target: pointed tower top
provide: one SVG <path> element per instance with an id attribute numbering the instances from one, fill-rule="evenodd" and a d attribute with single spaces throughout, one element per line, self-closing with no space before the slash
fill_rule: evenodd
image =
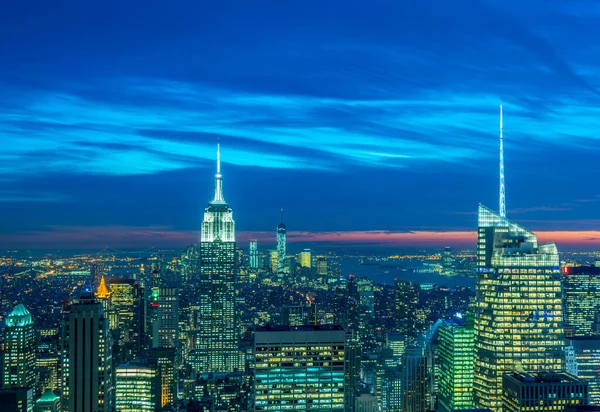
<path id="1" fill-rule="evenodd" d="M 107 287 L 106 285 L 104 276 L 102 276 L 101 279 L 99 286 L 95 294 L 97 299 L 106 299 L 110 297 L 110 292 Z"/>
<path id="2" fill-rule="evenodd" d="M 221 166 L 220 147 L 220 138 L 218 138 L 217 149 L 217 171 L 215 175 L 215 192 L 214 197 L 210 204 L 215 205 L 225 205 L 226 203 L 223 197 L 222 184 Z"/>
<path id="3" fill-rule="evenodd" d="M 220 137 L 218 137 L 217 152 L 217 176 L 220 176 L 220 168 L 221 164 L 220 157 Z"/>

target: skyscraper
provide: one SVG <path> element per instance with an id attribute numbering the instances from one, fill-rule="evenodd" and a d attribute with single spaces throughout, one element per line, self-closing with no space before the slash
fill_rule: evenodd
<path id="1" fill-rule="evenodd" d="M 299 255 L 299 259 L 300 265 L 301 267 L 310 269 L 311 267 L 312 262 L 311 257 L 311 253 L 310 249 L 304 249 Z"/>
<path id="2" fill-rule="evenodd" d="M 116 401 L 115 403 L 117 412 L 153 412 L 159 410 L 160 394 L 158 387 L 159 378 L 156 369 L 151 366 L 139 363 L 119 365 L 116 369 Z"/>
<path id="3" fill-rule="evenodd" d="M 473 373 L 474 339 L 473 321 L 469 316 L 466 320 L 460 318 L 444 320 L 439 329 L 438 336 L 439 343 L 438 350 L 438 362 L 439 370 L 438 387 L 439 411 L 448 412 L 473 408 Z"/>
<path id="4" fill-rule="evenodd" d="M 502 375 L 516 369 L 528 371 L 559 370 L 565 367 L 564 349 L 565 345 L 562 306 L 562 291 L 558 252 L 555 244 L 538 244 L 535 234 L 509 221 L 480 204 L 478 213 L 477 276 L 477 305 L 475 317 L 475 336 L 474 393 L 475 407 L 488 408 L 497 411 L 501 410 Z"/>
<path id="5" fill-rule="evenodd" d="M 407 281 L 396 279 L 395 284 L 396 293 L 395 298 L 395 310 L 396 330 L 406 336 L 408 340 L 414 338 L 416 331 L 416 327 L 415 323 L 416 317 L 416 308 L 418 301 L 418 289 L 409 281 Z"/>
<path id="6" fill-rule="evenodd" d="M 2 368 L 2 383 L 4 388 L 31 387 L 35 387 L 36 379 L 35 371 L 36 345 L 36 339 L 34 330 L 32 317 L 29 311 L 21 304 L 18 304 L 6 318 L 6 326 L 4 330 L 4 342 L 2 354 L 3 359 Z"/>
<path id="7" fill-rule="evenodd" d="M 575 368 L 574 374 L 579 378 L 588 383 L 589 392 L 591 405 L 600 405 L 600 337 L 596 336 L 594 337 L 576 337 L 571 340 L 571 345 L 573 349 Z"/>
<path id="8" fill-rule="evenodd" d="M 217 150 L 217 172 L 215 176 L 215 187 L 214 196 L 205 209 L 201 230 L 200 257 L 200 268 L 201 272 L 198 323 L 198 331 L 196 339 L 196 351 L 198 362 L 199 372 L 231 372 L 237 370 L 239 362 L 235 290 L 236 278 L 235 239 L 235 230 L 232 210 L 223 198 L 222 177 L 220 167 L 220 146 Z"/>
<path id="9" fill-rule="evenodd" d="M 265 328 L 256 331 L 254 344 L 255 364 L 254 396 L 256 412 L 290 410 L 344 411 L 344 370 L 345 332 L 338 326 L 303 326 L 290 328 Z"/>
<path id="10" fill-rule="evenodd" d="M 277 271 L 278 266 L 279 262 L 278 254 L 277 250 L 271 250 L 269 254 L 269 265 L 272 273 L 276 273 Z"/>
<path id="11" fill-rule="evenodd" d="M 283 209 L 281 209 L 281 220 L 277 228 L 277 242 L 278 262 L 278 266 L 277 270 L 280 274 L 286 271 L 286 226 L 283 221 Z"/>
<path id="12" fill-rule="evenodd" d="M 249 265 L 251 269 L 255 269 L 255 270 L 259 268 L 259 260 L 258 247 L 258 243 L 256 239 L 251 239 L 249 245 Z"/>
<path id="13" fill-rule="evenodd" d="M 402 361 L 401 377 L 402 399 L 402 410 L 413 412 L 425 412 L 428 408 L 427 396 L 428 384 L 428 360 L 422 345 L 408 347 Z"/>
<path id="14" fill-rule="evenodd" d="M 582 266 L 574 267 L 566 266 L 562 268 L 565 314 L 565 332 L 568 337 L 599 336 L 600 333 L 596 319 L 600 311 L 600 267 L 592 266 Z"/>
<path id="15" fill-rule="evenodd" d="M 79 300 L 71 304 L 63 322 L 62 346 L 63 350 L 63 367 L 62 407 L 65 412 L 108 412 L 114 410 L 114 394 L 112 360 L 112 340 L 108 325 L 108 320 L 104 317 L 101 304 L 90 294 L 83 294 Z"/>
<path id="16" fill-rule="evenodd" d="M 148 353 L 148 363 L 155 368 L 158 375 L 158 385 L 157 390 L 160 395 L 160 408 L 166 408 L 170 405 L 174 405 L 177 393 L 177 376 L 178 370 L 176 367 L 176 350 L 173 348 L 156 348 L 150 350 Z"/>
<path id="17" fill-rule="evenodd" d="M 164 287 L 153 288 L 152 293 L 152 297 L 151 308 L 153 312 L 151 319 L 152 325 L 151 330 L 152 348 L 168 347 L 175 348 L 178 342 L 179 316 L 179 300 L 177 288 L 164 286 Z"/>
<path id="18" fill-rule="evenodd" d="M 145 337 L 145 326 L 144 322 L 145 314 L 145 306 L 143 289 L 139 282 L 132 279 L 114 279 L 109 282 L 110 300 L 110 306 L 112 313 L 103 313 L 108 319 L 111 314 L 115 317 L 113 323 L 119 331 L 119 345 L 120 351 L 118 358 L 119 362 L 124 362 L 134 359 L 140 358 L 143 349 Z"/>

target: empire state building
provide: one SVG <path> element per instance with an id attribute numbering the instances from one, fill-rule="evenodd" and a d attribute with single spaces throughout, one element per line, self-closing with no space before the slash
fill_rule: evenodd
<path id="1" fill-rule="evenodd" d="M 232 210 L 224 200 L 220 167 L 220 146 L 217 148 L 217 172 L 215 176 L 215 185 L 214 196 L 205 209 L 201 230 L 200 257 L 200 290 L 195 350 L 196 354 L 195 369 L 199 372 L 231 372 L 238 369 L 239 359 L 235 297 L 236 266 L 235 261 L 235 231 Z"/>

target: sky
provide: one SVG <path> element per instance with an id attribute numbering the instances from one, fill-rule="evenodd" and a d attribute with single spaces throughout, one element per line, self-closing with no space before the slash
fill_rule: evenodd
<path id="1" fill-rule="evenodd" d="M 560 246 L 600 247 L 600 161 L 600 45 L 597 41 L 600 3 L 595 0 L 465 0 L 458 2 L 440 0 L 216 1 L 109 1 L 101 2 L 27 0 L 4 4 L 0 23 L 0 248 L 81 248 L 169 246 L 181 247 L 197 241 L 203 211 L 212 196 L 216 143 L 220 136 L 225 199 L 233 207 L 240 246 L 257 237 L 264 246 L 273 242 L 282 207 L 292 244 L 315 243 L 329 248 L 341 245 L 379 247 L 441 246 L 474 247 L 477 203 L 498 208 L 498 113 L 501 102 L 504 109 L 507 208 L 509 218 L 539 233 L 541 240 L 555 240 Z"/>

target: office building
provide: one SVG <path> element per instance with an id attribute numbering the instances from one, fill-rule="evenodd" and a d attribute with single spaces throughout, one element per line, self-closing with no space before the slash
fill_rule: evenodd
<path id="1" fill-rule="evenodd" d="M 351 332 L 346 334 L 345 357 L 345 400 L 346 410 L 350 412 L 354 411 L 356 406 L 355 398 L 360 394 L 361 384 L 360 380 L 362 349 L 361 343 L 357 337 L 353 337 Z"/>
<path id="2" fill-rule="evenodd" d="M 197 373 L 212 372 L 233 372 L 239 368 L 238 336 L 235 288 L 236 284 L 235 229 L 232 210 L 223 198 L 222 177 L 220 167 L 220 147 L 217 151 L 217 172 L 215 176 L 215 185 L 214 196 L 205 209 L 201 230 L 200 257 L 200 266 L 201 274 L 197 331 L 196 341 Z"/>
<path id="3" fill-rule="evenodd" d="M 132 279 L 114 279 L 109 282 L 110 306 L 111 312 L 105 313 L 105 317 L 108 318 L 114 329 L 118 329 L 119 335 L 119 346 L 120 352 L 116 355 L 119 362 L 125 362 L 134 359 L 139 359 L 142 355 L 145 339 L 145 311 L 144 294 L 143 289 L 140 283 Z"/>
<path id="4" fill-rule="evenodd" d="M 16 387 L 12 388 L 0 389 L 0 407 L 3 412 L 34 412 L 34 401 L 33 388 L 29 387 L 22 388 Z"/>
<path id="5" fill-rule="evenodd" d="M 6 325 L 3 334 L 4 341 L 2 352 L 2 382 L 3 388 L 14 388 L 35 387 L 36 383 L 35 363 L 36 359 L 36 339 L 32 317 L 29 311 L 20 303 L 10 312 L 5 321 Z"/>
<path id="6" fill-rule="evenodd" d="M 201 405 L 204 405 L 205 409 L 209 411 L 248 411 L 248 392 L 245 385 L 243 373 L 235 372 L 233 373 L 203 373 L 195 382 L 195 399 L 199 400 Z"/>
<path id="7" fill-rule="evenodd" d="M 355 398 L 355 405 L 353 410 L 357 412 L 379 412 L 380 410 L 377 400 L 376 396 L 368 392 L 363 392 Z"/>
<path id="8" fill-rule="evenodd" d="M 505 374 L 503 378 L 503 389 L 502 394 L 503 412 L 548 411 L 563 411 L 570 407 L 579 407 L 589 405 L 588 387 L 586 383 L 567 373 L 539 372 L 515 372 Z"/>
<path id="9" fill-rule="evenodd" d="M 118 366 L 116 369 L 116 412 L 154 412 L 159 410 L 159 398 L 160 394 L 157 388 L 158 384 L 158 374 L 154 367 L 140 363 L 132 363 Z"/>
<path id="10" fill-rule="evenodd" d="M 566 266 L 562 268 L 565 318 L 565 333 L 568 337 L 591 336 L 600 336 L 600 331 L 598 328 L 597 318 L 600 313 L 600 267 L 592 266 Z"/>
<path id="11" fill-rule="evenodd" d="M 298 258 L 299 263 L 302 268 L 306 268 L 310 269 L 312 265 L 311 254 L 311 253 L 310 249 L 304 249 L 303 251 L 299 253 Z"/>
<path id="12" fill-rule="evenodd" d="M 467 320 L 459 318 L 444 320 L 438 331 L 438 341 L 437 352 L 438 380 L 437 389 L 439 406 L 438 410 L 444 412 L 469 409 L 473 409 L 473 370 L 474 348 L 474 328 L 473 321 L 470 316 Z"/>
<path id="13" fill-rule="evenodd" d="M 258 245 L 258 241 L 255 239 L 251 239 L 249 245 L 249 267 L 254 270 L 260 269 L 259 268 L 259 260 Z"/>
<path id="14" fill-rule="evenodd" d="M 395 309 L 396 331 L 406 336 L 408 340 L 415 337 L 416 332 L 416 309 L 418 302 L 418 289 L 411 283 L 413 282 L 396 279 L 395 282 Z"/>
<path id="15" fill-rule="evenodd" d="M 175 348 L 155 348 L 148 351 L 148 364 L 156 370 L 158 376 L 157 389 L 159 396 L 160 407 L 166 409 L 170 405 L 174 405 L 177 395 L 177 376 L 178 370 L 176 366 L 176 357 L 177 353 Z"/>
<path id="16" fill-rule="evenodd" d="M 574 357 L 575 368 L 572 368 L 574 374 L 580 379 L 584 381 L 588 384 L 588 390 L 591 405 L 600 405 L 600 337 L 578 337 L 571 339 L 572 356 Z"/>
<path id="17" fill-rule="evenodd" d="M 318 256 L 315 260 L 314 264 L 316 273 L 321 276 L 326 276 L 329 274 L 328 271 L 328 265 L 327 258 L 322 256 Z"/>
<path id="18" fill-rule="evenodd" d="M 47 389 L 42 395 L 35 403 L 34 412 L 61 412 L 60 397 L 55 394 L 51 389 Z"/>
<path id="19" fill-rule="evenodd" d="M 272 273 L 277 273 L 277 271 L 279 263 L 279 259 L 277 250 L 271 250 L 269 254 L 269 269 L 270 269 Z"/>
<path id="20" fill-rule="evenodd" d="M 112 340 L 107 320 L 104 316 L 101 304 L 90 294 L 86 293 L 69 306 L 63 321 L 62 342 L 62 371 L 63 375 L 62 398 L 61 404 L 64 411 L 73 412 L 110 412 L 114 410 L 114 393 L 112 360 Z"/>
<path id="21" fill-rule="evenodd" d="M 565 366 L 564 349 L 565 345 L 563 320 L 561 275 L 556 244 L 538 244 L 536 235 L 502 217 L 480 204 L 479 209 L 477 256 L 477 302 L 475 318 L 475 355 L 473 387 L 475 406 L 479 408 L 488 408 L 497 411 L 501 411 L 502 376 L 514 370 L 536 371 L 551 370 L 563 370 Z"/>
<path id="22" fill-rule="evenodd" d="M 422 346 L 408 346 L 402 360 L 401 375 L 402 411 L 423 412 L 428 411 L 428 359 Z"/>
<path id="23" fill-rule="evenodd" d="M 455 260 L 454 256 L 450 247 L 445 247 L 441 257 L 442 274 L 449 275 L 453 275 L 455 267 Z"/>
<path id="24" fill-rule="evenodd" d="M 283 222 L 283 208 L 281 211 L 281 220 L 277 228 L 277 245 L 278 261 L 277 272 L 280 273 L 287 271 L 286 264 L 286 226 Z"/>
<path id="25" fill-rule="evenodd" d="M 178 341 L 179 319 L 179 303 L 178 288 L 162 286 L 164 287 L 153 288 L 151 296 L 152 301 L 150 306 L 151 312 L 151 330 L 152 348 L 160 348 L 177 347 Z"/>
<path id="26" fill-rule="evenodd" d="M 344 411 L 344 371 L 345 331 L 338 326 L 308 326 L 285 328 L 263 328 L 255 331 L 254 352 L 254 396 L 256 412 L 307 409 L 325 411 Z"/>

